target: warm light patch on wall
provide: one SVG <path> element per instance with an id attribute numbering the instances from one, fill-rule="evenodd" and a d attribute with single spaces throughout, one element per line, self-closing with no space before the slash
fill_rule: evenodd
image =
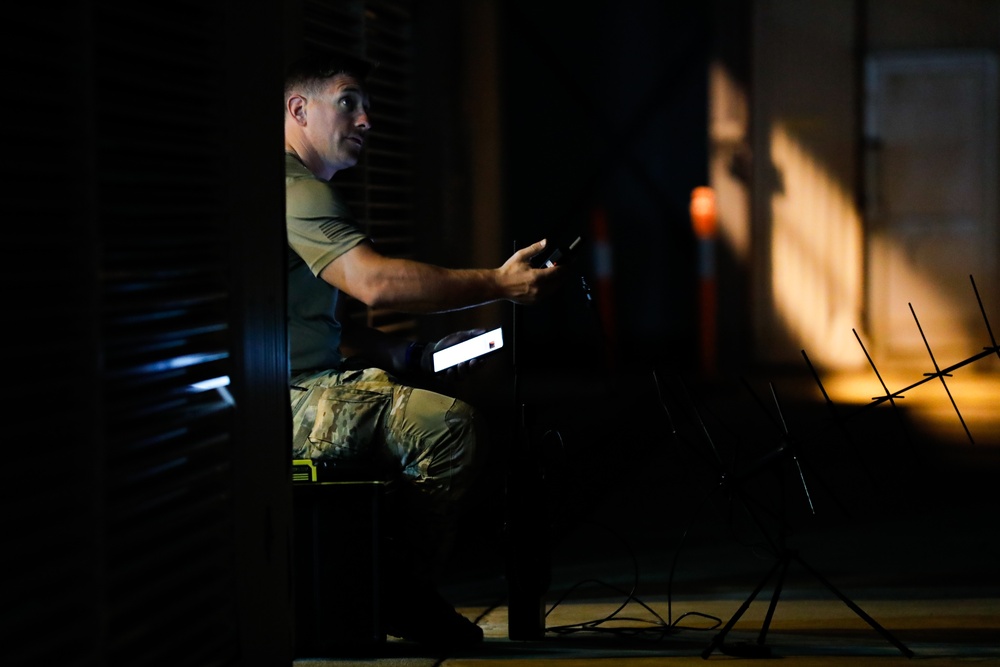
<path id="1" fill-rule="evenodd" d="M 919 250 L 901 240 L 894 244 L 888 242 L 881 233 L 871 236 L 872 256 L 879 258 L 880 266 L 875 268 L 884 276 L 885 288 L 873 293 L 872 314 L 875 325 L 872 333 L 879 336 L 877 363 L 911 366 L 929 360 L 921 330 L 939 362 L 946 366 L 978 351 L 980 345 L 988 345 L 989 341 L 968 276 L 957 267 L 950 274 L 954 278 L 946 285 L 939 277 L 942 271 L 932 272 L 933 258 L 925 256 L 930 253 L 953 254 L 947 238 L 942 238 L 936 243 L 921 242 Z M 918 329 L 914 312 L 921 323 Z M 986 294 L 987 299 L 997 295 Z"/>
<path id="2" fill-rule="evenodd" d="M 858 365 L 860 352 L 850 331 L 860 326 L 863 240 L 859 215 L 845 187 L 808 153 L 785 127 L 777 125 L 772 135 L 770 153 L 782 187 L 772 196 L 771 273 L 771 289 L 777 314 L 793 342 L 805 349 L 813 361 L 825 367 L 838 368 Z"/>

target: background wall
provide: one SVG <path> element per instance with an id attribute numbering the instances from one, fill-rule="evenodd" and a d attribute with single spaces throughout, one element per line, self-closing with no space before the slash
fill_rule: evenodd
<path id="1" fill-rule="evenodd" d="M 749 187 L 751 245 L 745 254 L 752 280 L 754 358 L 766 364 L 798 364 L 802 348 L 822 367 L 835 371 L 863 367 L 866 360 L 855 339 L 853 329 L 882 353 L 892 353 L 885 342 L 867 340 L 875 308 L 900 307 L 905 313 L 903 325 L 914 328 L 905 303 L 916 300 L 917 311 L 939 287 L 955 299 L 974 299 L 961 268 L 948 275 L 925 276 L 923 288 L 916 283 L 898 291 L 889 305 L 873 298 L 873 276 L 886 264 L 886 255 L 871 250 L 878 221 L 867 214 L 866 199 L 880 196 L 868 186 L 878 175 L 870 158 L 880 138 L 864 136 L 865 66 L 868 57 L 889 51 L 930 54 L 977 50 L 995 54 L 1000 46 L 1000 5 L 992 0 L 962 2 L 881 0 L 794 2 L 783 0 L 761 0 L 754 3 L 752 77 L 747 91 L 752 112 L 753 180 Z M 941 187 L 953 173 L 940 147 L 924 146 L 943 157 L 932 184 L 911 183 L 916 188 Z M 995 292 L 996 263 L 976 280 Z M 996 210 L 995 189 L 989 180 L 983 184 L 995 198 L 984 210 Z M 983 234 L 979 242 L 991 245 L 996 256 L 995 235 Z M 995 119 L 998 113 L 995 107 L 985 113 Z M 995 141 L 985 149 L 996 155 Z M 984 223 L 996 229 L 996 219 Z"/>

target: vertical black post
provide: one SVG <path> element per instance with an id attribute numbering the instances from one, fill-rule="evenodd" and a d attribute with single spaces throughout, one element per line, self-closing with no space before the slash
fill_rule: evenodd
<path id="1" fill-rule="evenodd" d="M 506 574 L 508 590 L 508 637 L 513 640 L 541 640 L 545 633 L 544 597 L 550 584 L 550 551 L 547 506 L 545 500 L 545 477 L 542 459 L 532 446 L 531 433 L 532 419 L 521 395 L 518 360 L 518 305 L 513 305 L 512 340 L 514 399 L 511 416 L 514 423 L 507 462 L 504 533 Z"/>
<path id="2" fill-rule="evenodd" d="M 521 430 L 508 471 L 507 488 L 506 556 L 508 592 L 508 637 L 513 640 L 537 640 L 543 638 L 545 631 L 544 597 L 550 582 L 550 554 L 544 486 L 545 479 L 543 467 L 532 449 L 528 431 L 527 407 L 521 405 Z"/>

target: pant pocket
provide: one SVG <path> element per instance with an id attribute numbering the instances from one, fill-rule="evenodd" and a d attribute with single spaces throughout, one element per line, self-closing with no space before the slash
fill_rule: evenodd
<path id="1" fill-rule="evenodd" d="M 324 388 L 316 407 L 315 421 L 308 437 L 311 452 L 310 458 L 319 459 L 323 458 L 356 459 L 371 454 L 374 441 L 379 437 L 381 421 L 390 400 L 383 394 L 339 386 Z"/>

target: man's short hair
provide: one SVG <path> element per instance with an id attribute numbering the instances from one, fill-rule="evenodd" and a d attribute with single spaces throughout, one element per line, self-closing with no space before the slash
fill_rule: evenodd
<path id="1" fill-rule="evenodd" d="M 291 63 L 286 70 L 285 79 L 285 99 L 294 91 L 298 89 L 309 89 L 339 74 L 350 75 L 363 84 L 377 63 L 358 57 L 339 53 L 327 54 L 311 54 L 300 58 Z"/>

